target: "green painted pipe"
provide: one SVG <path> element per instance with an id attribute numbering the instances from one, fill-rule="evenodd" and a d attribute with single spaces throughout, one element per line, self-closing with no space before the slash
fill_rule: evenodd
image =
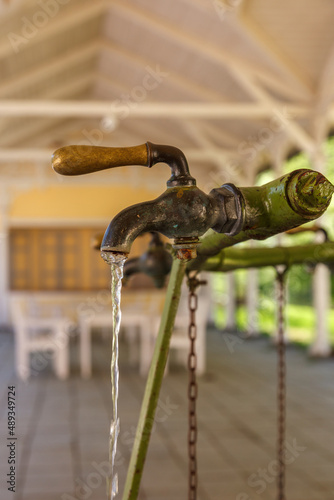
<path id="1" fill-rule="evenodd" d="M 166 295 L 165 303 L 150 369 L 147 381 L 136 433 L 126 480 L 123 496 L 123 500 L 136 500 L 138 495 L 140 483 L 152 428 L 168 355 L 170 341 L 181 293 L 181 286 L 185 274 L 186 262 L 178 259 L 174 259 Z"/>
<path id="2" fill-rule="evenodd" d="M 334 189 L 333 185 L 321 174 L 311 170 L 302 169 L 290 173 L 260 187 L 239 188 L 243 199 L 243 214 L 244 220 L 243 231 L 234 236 L 220 234 L 210 230 L 200 239 L 201 243 L 197 249 L 198 257 L 188 263 L 188 269 L 200 269 L 207 259 L 219 253 L 222 249 L 250 239 L 261 240 L 304 224 L 321 216 L 329 205 Z"/>
<path id="3" fill-rule="evenodd" d="M 304 264 L 315 265 L 319 263 L 329 264 L 334 262 L 334 243 L 325 243 L 321 244 L 313 244 L 300 246 L 265 248 L 227 248 L 223 250 L 218 254 L 206 260 L 201 269 L 207 271 L 226 272 L 238 269 L 256 268 L 270 266 Z"/>

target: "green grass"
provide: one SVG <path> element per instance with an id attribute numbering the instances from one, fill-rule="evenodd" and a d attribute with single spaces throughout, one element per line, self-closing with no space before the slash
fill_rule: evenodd
<path id="1" fill-rule="evenodd" d="M 310 306 L 298 305 L 289 304 L 286 308 L 286 322 L 289 340 L 305 345 L 310 345 L 314 339 L 315 321 L 314 309 Z M 275 311 L 270 308 L 259 309 L 259 329 L 261 333 L 272 335 L 276 327 Z M 245 306 L 239 306 L 237 313 L 237 325 L 239 330 L 246 330 L 247 324 L 247 316 Z M 225 312 L 223 308 L 217 308 L 216 317 L 216 325 L 223 329 L 225 322 Z M 334 347 L 334 311 L 331 310 L 329 314 L 329 326 L 331 343 Z"/>

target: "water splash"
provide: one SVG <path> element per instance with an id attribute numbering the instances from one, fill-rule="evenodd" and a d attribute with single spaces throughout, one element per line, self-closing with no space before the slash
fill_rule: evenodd
<path id="1" fill-rule="evenodd" d="M 118 400 L 119 378 L 118 355 L 118 341 L 121 319 L 121 309 L 120 309 L 123 269 L 126 258 L 125 254 L 102 253 L 102 257 L 111 265 L 111 294 L 113 322 L 112 348 L 111 363 L 111 379 L 112 401 L 112 417 L 110 426 L 109 445 L 109 453 L 110 473 L 107 479 L 107 490 L 108 500 L 112 500 L 118 493 L 118 475 L 114 471 L 114 467 L 117 448 L 117 441 L 120 429 L 120 424 L 118 414 Z"/>

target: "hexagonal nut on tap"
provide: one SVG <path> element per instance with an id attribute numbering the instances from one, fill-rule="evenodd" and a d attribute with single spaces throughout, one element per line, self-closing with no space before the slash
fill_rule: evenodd
<path id="1" fill-rule="evenodd" d="M 244 220 L 243 211 L 242 195 L 239 189 L 238 189 L 232 184 L 224 184 L 222 187 L 211 190 L 210 195 L 219 200 L 219 206 L 221 215 L 218 220 L 218 222 L 211 228 L 219 233 L 223 233 L 227 235 L 232 236 L 238 233 L 242 230 Z"/>

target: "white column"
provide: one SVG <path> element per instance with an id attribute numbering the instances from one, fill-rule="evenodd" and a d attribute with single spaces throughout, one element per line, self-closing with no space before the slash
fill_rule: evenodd
<path id="1" fill-rule="evenodd" d="M 226 273 L 227 287 L 226 313 L 226 324 L 225 328 L 228 330 L 235 330 L 237 325 L 236 324 L 236 280 L 234 272 Z"/>
<path id="2" fill-rule="evenodd" d="M 200 288 L 209 302 L 210 306 L 209 307 L 207 318 L 207 322 L 211 324 L 214 324 L 215 320 L 215 306 L 213 288 L 212 279 L 213 281 L 213 273 L 201 271 L 200 276 L 199 274 L 199 279 L 205 281 L 206 283 L 207 284 L 203 285 L 203 289 Z"/>
<path id="3" fill-rule="evenodd" d="M 247 275 L 246 303 L 248 323 L 247 326 L 247 336 L 253 336 L 257 335 L 259 330 L 258 319 L 258 269 L 249 269 Z"/>
<path id="4" fill-rule="evenodd" d="M 312 356 L 326 357 L 330 355 L 331 351 L 329 336 L 328 321 L 328 317 L 330 306 L 331 291 L 330 282 L 330 272 L 327 266 L 321 263 L 316 265 L 313 277 L 313 304 L 315 311 L 316 322 L 315 329 L 315 337 L 314 341 L 310 347 L 309 351 Z M 318 232 L 316 236 L 316 242 L 321 244 L 324 240 L 324 233 Z"/>
<path id="5" fill-rule="evenodd" d="M 330 305 L 331 292 L 330 287 L 330 271 L 324 264 L 318 264 L 315 269 L 313 277 L 313 303 L 316 321 L 314 342 L 310 346 L 309 352 L 312 356 L 325 357 L 331 354 L 331 349 L 329 337 L 328 316 Z M 322 129 L 317 129 L 315 122 L 315 130 L 318 136 L 317 141 L 318 147 L 310 159 L 312 164 L 312 168 L 326 175 L 326 159 L 322 150 L 322 143 L 325 138 L 321 135 Z M 317 232 L 315 240 L 316 243 L 323 243 L 325 239 L 323 232 Z M 320 218 L 323 223 L 326 214 Z"/>
<path id="6" fill-rule="evenodd" d="M 8 210 L 9 200 L 3 189 L 0 193 L 0 324 L 7 324 L 9 319 L 8 309 L 9 301 L 8 302 L 9 290 L 9 242 L 8 219 Z"/>

